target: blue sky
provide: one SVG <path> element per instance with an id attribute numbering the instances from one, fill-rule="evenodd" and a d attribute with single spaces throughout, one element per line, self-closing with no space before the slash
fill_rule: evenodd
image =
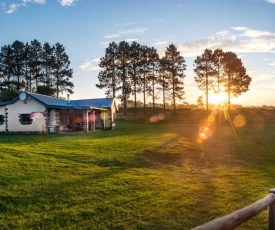
<path id="1" fill-rule="evenodd" d="M 123 40 L 134 41 L 149 46 L 154 46 L 158 51 L 162 55 L 167 46 L 172 43 L 176 45 L 186 60 L 187 68 L 185 81 L 185 97 L 187 102 L 196 104 L 197 98 L 202 95 L 194 82 L 193 62 L 197 55 L 201 55 L 206 48 L 213 49 L 220 48 L 226 51 L 235 52 L 241 59 L 249 75 L 252 79 L 250 90 L 239 97 L 236 102 L 245 105 L 275 105 L 275 0 L 128 0 L 0 0 L 0 46 L 11 44 L 16 40 L 24 42 L 29 42 L 36 39 L 42 43 L 48 42 L 52 45 L 58 42 L 64 45 L 71 62 L 71 67 L 74 71 L 73 81 L 75 85 L 74 92 L 71 99 L 105 97 L 104 91 L 96 88 L 99 58 L 105 54 L 105 47 L 111 41 L 119 42 Z"/>

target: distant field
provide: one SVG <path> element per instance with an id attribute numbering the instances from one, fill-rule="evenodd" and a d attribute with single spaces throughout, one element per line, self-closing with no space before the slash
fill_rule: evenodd
<path id="1" fill-rule="evenodd" d="M 190 229 L 215 218 L 227 214 L 263 198 L 275 184 L 275 111 L 271 110 L 242 109 L 230 112 L 230 119 L 225 119 L 223 112 L 210 116 L 210 112 L 203 111 L 181 110 L 176 115 L 156 116 L 119 116 L 116 130 L 84 134 L 18 135 L 0 135 L 0 229 L 157 229 Z M 260 214 L 237 229 L 267 229 L 267 210 Z"/>

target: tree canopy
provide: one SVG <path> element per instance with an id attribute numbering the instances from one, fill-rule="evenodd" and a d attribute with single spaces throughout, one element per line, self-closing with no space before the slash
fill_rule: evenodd
<path id="1" fill-rule="evenodd" d="M 213 52 L 212 50 L 206 49 L 202 55 L 197 57 L 194 61 L 194 65 L 195 67 L 194 71 L 196 74 L 195 80 L 197 84 L 198 88 L 204 92 L 206 97 L 206 107 L 208 111 L 208 100 L 209 92 L 212 92 L 218 95 L 222 93 L 227 93 L 227 108 L 230 109 L 232 97 L 237 97 L 243 93 L 248 91 L 250 83 L 252 79 L 246 74 L 246 70 L 240 58 L 238 58 L 236 54 L 232 52 L 224 52 L 220 49 L 217 49 Z"/>
<path id="2" fill-rule="evenodd" d="M 73 93 L 74 84 L 70 81 L 73 76 L 73 71 L 70 67 L 70 63 L 68 55 L 66 54 L 64 46 L 62 46 L 59 42 L 52 46 L 48 42 L 43 45 L 36 39 L 27 44 L 17 40 L 10 45 L 5 45 L 1 47 L 0 56 L 0 90 L 1 92 L 0 101 L 4 101 L 13 97 L 21 91 L 27 91 L 56 96 L 59 97 L 60 93 L 66 92 Z"/>

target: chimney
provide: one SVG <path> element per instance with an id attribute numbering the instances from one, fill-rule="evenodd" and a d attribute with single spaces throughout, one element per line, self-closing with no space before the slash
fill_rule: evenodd
<path id="1" fill-rule="evenodd" d="M 70 94 L 67 94 L 67 103 L 70 104 L 70 99 L 69 98 Z"/>

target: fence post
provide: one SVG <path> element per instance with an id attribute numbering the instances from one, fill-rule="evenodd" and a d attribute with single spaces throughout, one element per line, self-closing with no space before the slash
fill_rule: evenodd
<path id="1" fill-rule="evenodd" d="M 272 202 L 269 206 L 269 230 L 275 230 L 275 202 Z M 275 188 L 271 188 L 273 189 L 269 189 L 271 190 L 268 192 L 273 194 L 273 198 L 275 199 Z"/>

